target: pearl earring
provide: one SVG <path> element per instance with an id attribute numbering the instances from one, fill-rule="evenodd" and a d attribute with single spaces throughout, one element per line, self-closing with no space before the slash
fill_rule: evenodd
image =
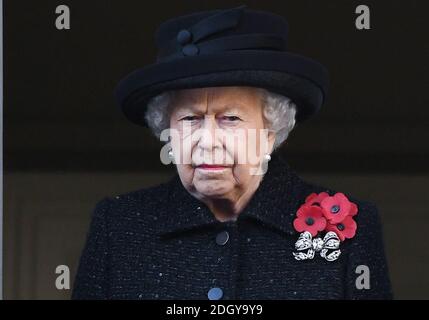
<path id="1" fill-rule="evenodd" d="M 269 155 L 268 153 L 264 155 L 264 157 L 267 163 L 268 162 L 272 159 L 271 158 L 270 153 Z"/>
<path id="2" fill-rule="evenodd" d="M 172 158 L 173 160 L 174 156 L 171 148 L 168 152 L 168 155 L 171 160 Z"/>

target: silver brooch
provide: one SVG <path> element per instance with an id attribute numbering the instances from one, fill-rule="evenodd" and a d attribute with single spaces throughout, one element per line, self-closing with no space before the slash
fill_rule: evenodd
<path id="1" fill-rule="evenodd" d="M 295 247 L 298 252 L 294 252 L 293 254 L 296 260 L 302 260 L 313 259 L 316 253 L 320 253 L 321 257 L 328 261 L 333 261 L 337 260 L 341 253 L 341 250 L 339 249 L 340 241 L 336 233 L 331 231 L 326 233 L 323 239 L 319 237 L 313 239 L 311 233 L 306 231 L 301 233 L 298 239 L 295 244 Z"/>

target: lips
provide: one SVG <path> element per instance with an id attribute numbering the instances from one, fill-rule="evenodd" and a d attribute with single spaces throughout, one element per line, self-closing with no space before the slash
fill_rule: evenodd
<path id="1" fill-rule="evenodd" d="M 208 170 L 221 170 L 225 168 L 226 168 L 226 166 L 220 165 L 215 165 L 205 164 L 201 164 L 203 165 L 198 165 L 197 168 Z"/>

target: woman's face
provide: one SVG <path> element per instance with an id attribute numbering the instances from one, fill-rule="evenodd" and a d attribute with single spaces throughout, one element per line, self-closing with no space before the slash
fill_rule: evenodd
<path id="1" fill-rule="evenodd" d="M 264 155 L 271 152 L 274 141 L 275 135 L 266 131 L 263 115 L 261 93 L 258 89 L 250 87 L 212 87 L 204 88 L 178 90 L 172 103 L 170 123 L 171 130 L 171 145 L 179 175 L 185 188 L 198 198 L 203 200 L 209 198 L 234 200 L 260 181 L 261 175 L 255 175 L 255 170 L 259 168 Z"/>

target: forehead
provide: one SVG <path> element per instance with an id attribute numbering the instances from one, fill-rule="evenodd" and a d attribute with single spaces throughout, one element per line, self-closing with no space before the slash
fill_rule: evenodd
<path id="1" fill-rule="evenodd" d="M 212 87 L 176 90 L 173 103 L 176 109 L 190 109 L 219 111 L 225 109 L 239 109 L 260 106 L 261 102 L 261 93 L 259 88 L 230 86 L 228 87 Z"/>

